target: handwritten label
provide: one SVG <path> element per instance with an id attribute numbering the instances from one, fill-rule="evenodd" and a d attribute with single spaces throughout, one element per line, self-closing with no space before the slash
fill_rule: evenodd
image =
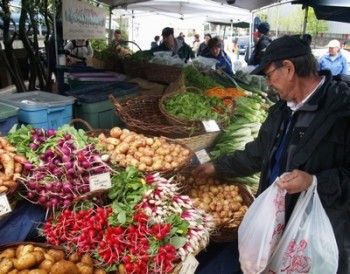
<path id="1" fill-rule="evenodd" d="M 107 189 L 111 188 L 111 181 L 110 174 L 108 173 L 101 173 L 103 174 L 94 175 L 89 177 L 89 181 L 90 191 L 93 191 Z"/>
<path id="2" fill-rule="evenodd" d="M 6 194 L 0 194 L 0 216 L 4 215 L 12 211 L 11 207 L 10 205 Z"/>
<path id="3" fill-rule="evenodd" d="M 195 153 L 198 159 L 201 164 L 208 162 L 211 160 L 208 154 L 205 149 L 201 149 L 203 150 L 196 151 Z"/>
<path id="4" fill-rule="evenodd" d="M 192 254 L 188 254 L 188 255 L 183 263 L 183 265 L 179 274 L 191 274 L 195 273 L 196 268 L 197 268 L 199 263 Z"/>
<path id="5" fill-rule="evenodd" d="M 207 133 L 208 132 L 216 132 L 220 131 L 220 129 L 218 125 L 215 120 L 206 120 L 202 121 L 202 122 Z"/>

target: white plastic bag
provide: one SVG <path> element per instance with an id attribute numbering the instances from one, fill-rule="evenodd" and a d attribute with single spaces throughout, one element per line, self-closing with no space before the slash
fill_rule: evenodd
<path id="1" fill-rule="evenodd" d="M 330 221 L 323 208 L 318 194 L 316 190 L 316 183 L 306 191 L 302 192 L 295 207 L 277 247 L 273 254 L 267 267 L 264 273 L 274 274 L 279 273 L 294 274 L 299 273 L 318 274 L 322 273 L 333 274 L 337 273 L 338 263 L 338 248 Z"/>
<path id="2" fill-rule="evenodd" d="M 248 274 L 252 274 L 261 273 L 266 267 L 269 259 L 280 239 L 284 228 L 285 220 L 285 191 L 280 189 L 274 182 L 272 185 L 261 194 L 257 198 L 251 205 L 246 213 L 238 230 L 238 244 L 240 257 L 239 259 L 243 273 Z"/>

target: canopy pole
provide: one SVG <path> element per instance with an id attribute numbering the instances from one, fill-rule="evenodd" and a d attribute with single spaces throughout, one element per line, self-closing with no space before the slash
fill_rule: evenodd
<path id="1" fill-rule="evenodd" d="M 110 7 L 109 10 L 109 25 L 108 40 L 110 44 L 112 40 L 112 33 L 111 29 L 112 25 L 112 12 L 113 14 L 112 10 L 112 7 Z M 113 32 L 114 34 L 114 29 Z"/>
<path id="2" fill-rule="evenodd" d="M 306 6 L 304 16 L 303 33 L 302 31 L 303 35 L 304 34 L 306 33 L 306 29 L 308 17 L 308 12 L 309 6 Z"/>

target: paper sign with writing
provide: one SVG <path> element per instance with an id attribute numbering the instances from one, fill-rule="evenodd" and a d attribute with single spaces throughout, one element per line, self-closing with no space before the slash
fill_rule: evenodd
<path id="1" fill-rule="evenodd" d="M 90 192 L 91 191 L 93 191 L 107 189 L 111 188 L 111 181 L 110 174 L 108 173 L 101 173 L 103 174 L 94 175 L 89 177 Z"/>
<path id="2" fill-rule="evenodd" d="M 204 163 L 209 162 L 211 160 L 208 154 L 205 149 L 201 149 L 203 150 L 196 151 L 195 153 L 198 159 L 201 164 Z"/>
<path id="3" fill-rule="evenodd" d="M 205 128 L 206 132 L 216 132 L 220 131 L 220 129 L 218 125 L 215 120 L 206 120 L 202 121 L 202 122 Z"/>
<path id="4" fill-rule="evenodd" d="M 188 254 L 188 255 L 183 263 L 183 265 L 179 274 L 191 274 L 195 273 L 196 268 L 197 268 L 199 263 L 198 262 L 192 254 Z"/>
<path id="5" fill-rule="evenodd" d="M 4 215 L 12 211 L 11 207 L 10 205 L 6 194 L 0 194 L 0 216 Z"/>
<path id="6" fill-rule="evenodd" d="M 80 1 L 72 0 L 62 0 L 62 15 L 63 35 L 63 39 L 67 40 L 90 39 L 105 39 L 106 27 L 106 19 L 107 15 L 106 11 L 102 8 L 87 4 Z"/>

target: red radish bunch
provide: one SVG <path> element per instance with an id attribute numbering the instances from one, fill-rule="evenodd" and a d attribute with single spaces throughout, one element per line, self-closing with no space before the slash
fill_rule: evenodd
<path id="1" fill-rule="evenodd" d="M 50 217 L 44 226 L 42 232 L 49 244 L 59 245 L 63 246 L 69 250 L 75 250 L 80 253 L 90 252 L 95 258 L 101 258 L 102 265 L 115 266 L 120 264 L 124 264 L 127 273 L 143 274 L 150 273 L 171 273 L 174 268 L 180 260 L 175 247 L 164 240 L 170 233 L 171 225 L 158 223 L 151 225 L 148 216 L 141 211 L 136 211 L 133 217 L 133 224 L 126 227 L 108 225 L 108 218 L 112 213 L 112 207 L 98 207 L 94 210 L 90 209 L 77 211 L 65 209 L 57 218 Z"/>

